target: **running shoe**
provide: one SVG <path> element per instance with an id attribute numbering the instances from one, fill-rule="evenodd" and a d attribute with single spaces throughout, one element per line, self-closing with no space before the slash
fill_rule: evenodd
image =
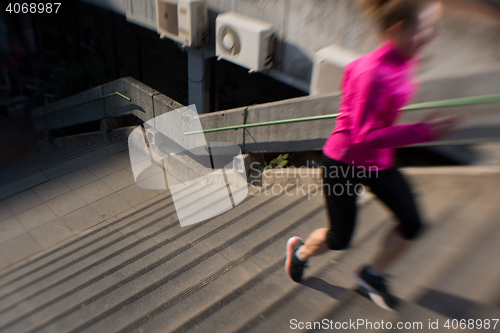
<path id="1" fill-rule="evenodd" d="M 393 312 L 395 312 L 394 308 L 398 305 L 398 299 L 389 293 L 386 282 L 384 277 L 371 274 L 367 271 L 368 266 L 366 266 L 361 270 L 353 273 L 354 278 L 360 285 L 366 289 L 370 298 L 375 304 L 384 309 Z"/>
<path id="2" fill-rule="evenodd" d="M 300 237 L 291 237 L 288 241 L 286 245 L 286 257 L 285 268 L 288 274 L 293 281 L 298 282 L 302 280 L 303 272 L 306 267 L 306 261 L 302 261 L 298 259 L 295 253 L 300 246 L 304 244 Z"/>

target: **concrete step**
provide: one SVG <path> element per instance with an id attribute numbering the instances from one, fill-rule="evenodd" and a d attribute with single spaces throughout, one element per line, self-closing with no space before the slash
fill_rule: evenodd
<path id="1" fill-rule="evenodd" d="M 306 235 L 314 229 L 327 226 L 327 218 L 324 209 L 321 213 L 312 217 L 304 224 L 275 241 L 265 252 L 255 256 L 252 260 L 264 269 L 264 272 L 256 276 L 240 288 L 243 292 L 233 293 L 223 298 L 222 302 L 218 300 L 213 302 L 211 307 L 193 318 L 188 319 L 176 332 L 208 332 L 213 329 L 219 332 L 232 332 L 247 328 L 255 323 L 255 318 L 261 319 L 273 311 L 280 309 L 285 304 L 287 299 L 294 295 L 301 286 L 291 281 L 284 270 L 284 249 L 287 239 L 295 234 Z M 388 217 L 387 213 L 377 204 L 370 202 L 362 211 L 363 217 L 354 241 L 355 244 L 375 233 L 380 226 Z M 334 256 L 322 256 L 311 261 L 304 277 L 306 285 L 317 283 L 317 275 L 334 261 L 341 262 L 349 252 L 336 252 Z"/>
<path id="2" fill-rule="evenodd" d="M 403 300 L 400 314 L 394 315 L 377 307 L 363 295 L 351 277 L 351 272 L 362 264 L 378 248 L 381 239 L 394 224 L 390 212 L 374 197 L 361 205 L 356 233 L 350 250 L 332 252 L 311 260 L 302 284 L 293 283 L 284 272 L 284 247 L 288 238 L 295 235 L 306 237 L 315 228 L 328 226 L 323 195 L 303 195 L 291 188 L 285 193 L 274 195 L 270 189 L 249 188 L 251 192 L 240 205 L 212 219 L 186 227 L 180 226 L 168 191 L 103 222 L 59 247 L 39 254 L 36 258 L 0 273 L 0 332 L 235 332 L 251 332 L 289 331 L 291 318 L 298 322 L 317 321 L 327 318 L 342 322 L 360 318 L 373 322 L 419 321 L 451 318 L 446 302 L 469 302 L 466 311 L 461 308 L 463 316 L 497 316 L 496 299 L 491 293 L 500 274 L 497 268 L 489 270 L 488 265 L 493 267 L 489 253 L 496 253 L 498 246 L 495 241 L 500 232 L 496 217 L 500 213 L 495 204 L 498 192 L 493 175 L 420 175 L 413 173 L 408 177 L 429 227 L 422 237 L 390 270 L 397 277 L 392 283 L 395 294 Z M 474 276 L 469 269 L 482 275 L 473 289 L 468 285 Z M 474 244 L 481 244 L 474 251 L 470 250 Z"/>
<path id="3" fill-rule="evenodd" d="M 94 240 L 103 239 L 91 246 L 81 246 L 82 250 L 69 257 L 62 254 L 63 259 L 55 259 L 57 264 L 50 265 L 43 270 L 25 275 L 23 282 L 11 286 L 11 290 L 0 297 L 1 303 L 6 302 L 9 306 L 0 310 L 0 322 L 8 318 L 16 318 L 19 314 L 46 306 L 50 302 L 54 302 L 62 297 L 66 297 L 92 283 L 97 282 L 121 267 L 124 263 L 133 260 L 136 252 L 147 252 L 150 247 L 154 247 L 158 244 L 146 235 L 140 238 L 136 235 L 147 228 L 162 232 L 172 228 L 176 222 L 164 223 L 168 221 L 168 215 L 173 215 L 174 209 L 170 199 L 170 205 L 153 211 L 149 214 L 140 215 L 124 224 L 113 230 L 105 229 L 94 235 Z M 155 231 L 151 230 L 150 235 L 153 235 Z M 133 227 L 135 230 L 127 231 Z"/>
<path id="4" fill-rule="evenodd" d="M 42 262 L 38 267 L 31 267 L 31 271 L 22 272 L 21 277 L 29 282 L 22 285 L 14 286 L 15 290 L 3 295 L 1 299 L 6 300 L 20 293 L 22 294 L 21 300 L 31 299 L 30 305 L 35 305 L 31 297 L 38 296 L 46 303 L 47 299 L 44 293 L 54 287 L 58 287 L 58 292 L 63 292 L 61 282 L 67 282 L 68 287 L 77 284 L 73 279 L 78 278 L 89 283 L 87 279 L 100 272 L 99 270 L 108 269 L 100 277 L 110 274 L 109 266 L 122 257 L 127 258 L 134 254 L 140 246 L 151 241 L 157 246 L 154 238 L 162 234 L 169 234 L 167 241 L 183 236 L 189 228 L 180 229 L 170 195 L 164 195 L 160 199 L 132 214 L 128 213 L 122 217 L 118 217 L 107 225 L 96 229 L 55 252 L 49 253 L 40 258 Z M 19 276 L 13 280 L 11 282 L 19 282 Z M 110 270 L 119 270 L 119 265 Z M 27 263 L 26 267 L 19 267 L 26 269 L 31 266 Z M 8 307 L 13 306 L 11 298 Z M 33 289 L 33 293 L 29 294 L 29 288 Z M 178 232 L 171 232 L 172 228 Z M 37 264 L 33 260 L 30 264 Z M 50 297 L 54 298 L 53 291 Z M 92 252 L 87 251 L 91 247 Z M 51 255 L 57 255 L 53 259 Z M 42 270 L 48 270 L 47 274 Z M 60 265 L 62 261 L 64 265 Z"/>
<path id="5" fill-rule="evenodd" d="M 102 223 L 84 235 L 64 245 L 49 252 L 42 254 L 36 258 L 26 263 L 6 272 L 0 276 L 1 285 L 0 288 L 0 298 L 13 289 L 26 283 L 32 283 L 34 279 L 38 279 L 47 274 L 53 274 L 54 270 L 69 265 L 73 265 L 87 257 L 99 252 L 114 244 L 126 238 L 134 236 L 134 233 L 130 232 L 123 234 L 121 232 L 128 228 L 132 227 L 136 224 L 145 222 L 144 218 L 150 218 L 147 223 L 150 223 L 161 216 L 169 214 L 164 210 L 169 209 L 170 214 L 174 214 L 173 204 L 170 195 L 166 193 L 157 197 L 155 201 L 148 205 L 131 213 L 126 214 L 108 223 Z M 154 223 L 162 222 L 160 219 Z"/>
<path id="6" fill-rule="evenodd" d="M 241 205 L 230 211 L 232 212 L 236 211 L 238 208 L 242 207 L 243 211 L 240 210 L 239 214 L 241 215 L 237 216 L 236 220 L 239 220 L 241 216 L 245 214 L 245 209 L 249 209 L 250 207 L 250 211 L 248 212 L 252 211 L 251 206 L 248 208 L 244 208 L 248 206 L 246 205 Z M 193 229 L 193 230 L 197 229 L 197 226 L 200 226 L 204 224 L 199 224 L 189 228 L 183 228 L 183 231 L 186 231 L 186 229 Z M 261 208 L 262 204 L 268 204 L 264 202 L 263 202 L 259 205 L 253 208 L 257 208 L 252 210 L 257 211 L 258 211 L 258 208 Z M 249 202 L 254 200 L 257 201 L 251 196 L 247 198 Z M 270 202 L 274 201 L 273 198 L 265 200 Z M 127 269 L 122 269 L 121 271 L 122 275 L 125 270 L 126 273 Z M 202 237 L 198 237 L 202 239 L 202 240 L 206 238 L 204 234 Z M 219 227 L 218 230 L 214 230 L 216 231 L 225 229 Z M 171 240 L 174 241 L 174 236 L 169 237 L 173 239 Z M 186 247 L 192 248 L 191 244 Z M 259 197 L 255 197 L 256 199 L 260 199 Z M 232 224 L 230 220 L 228 224 Z M 200 242 L 200 239 L 198 239 L 198 242 Z M 168 238 L 166 241 L 169 242 Z M 156 254 L 156 258 L 158 255 L 159 254 Z M 179 230 L 181 229 L 179 226 Z M 235 220 L 234 217 L 233 220 Z M 183 233 L 186 234 L 186 232 Z M 25 320 L 25 318 L 22 319 Z M 19 328 L 18 326 L 17 330 Z"/>
<path id="7" fill-rule="evenodd" d="M 154 214 L 163 214 L 172 221 L 177 222 L 176 216 L 173 210 L 173 205 L 168 192 L 164 193 L 140 205 L 135 209 L 130 210 L 109 219 L 104 223 L 89 230 L 79 235 L 79 238 L 55 249 L 51 251 L 43 253 L 26 263 L 7 271 L 0 276 L 2 286 L 14 283 L 22 283 L 24 278 L 30 281 L 33 279 L 33 274 L 45 269 L 49 270 L 56 268 L 65 263 L 63 260 L 71 261 L 88 251 L 90 246 L 98 247 L 111 241 L 110 237 L 122 237 L 127 231 L 130 236 L 143 235 L 144 231 L 161 221 L 155 221 L 155 224 L 149 225 L 149 221 L 143 220 Z M 156 235 L 150 235 L 153 239 L 158 240 L 161 234 L 156 231 Z M 174 227 L 179 228 L 178 223 L 171 223 Z M 137 225 L 141 227 L 141 230 L 136 230 Z M 168 207 L 169 211 L 164 212 Z M 203 225 L 199 223 L 197 227 Z M 43 271 L 42 274 L 47 272 Z"/>
<path id="8" fill-rule="evenodd" d="M 177 242 L 185 236 L 191 236 L 205 224 L 201 223 L 188 228 L 179 228 L 177 220 L 172 212 L 173 208 L 170 201 L 170 209 L 156 209 L 151 212 L 161 211 L 150 216 L 146 215 L 135 219 L 132 223 L 126 220 L 120 219 L 106 228 L 110 231 L 118 230 L 131 237 L 126 238 L 130 244 L 113 252 L 112 248 L 101 251 L 93 251 L 93 255 L 88 259 L 89 263 L 81 262 L 76 266 L 54 275 L 49 275 L 50 280 L 44 281 L 48 276 L 39 277 L 36 284 L 32 281 L 27 285 L 17 287 L 23 294 L 20 300 L 9 300 L 9 308 L 3 310 L 0 314 L 5 316 L 4 312 L 20 313 L 14 308 L 16 304 L 22 301 L 30 300 L 29 310 L 37 309 L 46 305 L 49 298 L 51 304 L 91 284 L 120 269 L 126 269 L 126 266 L 150 254 L 154 257 L 154 252 L 164 246 Z M 247 199 L 244 206 L 238 206 L 235 212 L 242 214 L 265 204 L 261 197 L 251 195 Z M 143 244 L 150 244 L 149 240 L 154 240 L 154 246 L 147 247 Z M 31 287 L 35 289 L 30 295 L 25 287 Z M 144 246 L 144 251 L 137 253 Z M 57 291 L 50 291 L 57 286 Z M 200 235 L 208 235 L 206 231 Z M 172 220 L 173 224 L 169 222 L 168 218 Z M 17 293 L 12 293 L 14 298 Z"/>
<path id="9" fill-rule="evenodd" d="M 35 332 L 43 332 L 50 329 L 51 325 L 56 325 L 60 331 L 81 331 L 96 324 L 119 311 L 125 306 L 129 305 L 140 304 L 139 300 L 146 296 L 158 297 L 158 293 L 170 290 L 169 286 L 175 290 L 189 286 L 199 279 L 200 274 L 205 275 L 216 270 L 229 261 L 218 253 L 224 247 L 228 247 L 236 240 L 245 236 L 248 230 L 239 233 L 216 248 L 201 254 L 190 244 L 188 244 L 166 257 L 161 257 L 148 266 L 137 271 L 120 271 L 126 278 L 115 284 L 111 283 L 106 290 L 94 290 L 85 294 L 84 301 L 81 297 L 65 300 L 65 306 L 59 305 L 57 310 L 44 315 L 45 320 L 41 321 L 34 327 L 25 327 L 20 331 Z M 282 196 L 275 201 L 275 205 L 280 207 L 288 202 L 284 209 L 289 209 L 295 203 L 295 198 L 287 196 Z M 245 225 L 254 220 L 251 215 L 241 219 L 246 221 Z M 269 213 L 277 215 L 273 210 L 267 209 L 268 213 L 264 213 L 264 217 Z M 124 318 L 134 315 L 134 313 L 128 313 Z M 258 224 L 254 229 L 263 226 Z M 147 302 L 149 307 L 154 303 Z M 261 211 L 267 210 L 265 206 Z M 113 279 L 114 274 L 109 277 Z M 108 310 L 103 312 L 103 308 Z M 25 323 L 18 324 L 24 326 Z M 283 203 L 279 203 L 280 199 Z"/>
<path id="10" fill-rule="evenodd" d="M 277 231 L 283 233 L 282 227 L 287 228 L 287 222 L 299 214 L 306 214 L 318 207 L 300 198 L 295 197 L 292 202 L 283 207 L 280 203 L 277 213 L 270 215 L 260 212 L 248 218 L 245 224 L 254 224 L 251 228 L 235 235 L 226 242 L 214 245 L 219 255 L 227 261 L 225 265 L 205 272 L 199 276 L 195 283 L 182 288 L 176 288 L 180 282 L 170 281 L 153 295 L 149 295 L 144 297 L 109 317 L 91 328 L 95 331 L 105 331 L 117 325 L 125 330 L 140 329 L 149 331 L 148 327 L 144 329 L 141 324 L 146 323 L 151 326 L 151 318 L 158 317 L 163 323 L 163 331 L 173 329 L 177 323 L 182 322 L 186 314 L 196 312 L 206 303 L 210 304 L 214 300 L 214 295 L 218 295 L 233 291 L 235 287 L 261 270 L 251 259 L 253 254 L 259 252 L 269 244 L 273 242 L 273 237 L 268 238 Z M 135 316 L 135 320 L 124 327 L 122 318 Z M 165 314 L 169 318 L 168 322 L 164 323 Z M 158 292 L 162 296 L 158 300 Z"/>
<path id="11" fill-rule="evenodd" d="M 474 244 L 481 241 L 480 235 L 495 226 L 495 221 L 490 220 L 490 216 L 496 216 L 495 210 L 497 206 L 496 201 L 498 190 L 497 185 L 491 182 L 490 178 L 477 177 L 463 178 L 462 185 L 467 196 L 453 200 L 451 208 L 444 218 L 446 223 L 440 223 L 437 228 L 432 228 L 427 235 L 403 256 L 400 262 L 395 264 L 390 272 L 399 278 L 393 282 L 395 290 L 403 299 L 412 300 L 420 295 L 419 286 L 432 285 L 445 272 L 456 264 L 460 264 L 461 260 L 460 254 L 467 250 Z M 407 262 L 412 262 L 411 271 L 405 267 Z M 420 258 L 433 258 L 428 262 Z M 415 288 L 406 288 L 407 283 Z"/>
<path id="12" fill-rule="evenodd" d="M 440 332 L 450 332 L 451 328 L 446 328 L 445 325 L 448 321 L 450 325 L 452 318 L 430 309 L 428 307 L 422 306 L 415 302 L 405 302 L 403 310 L 399 314 L 396 319 L 392 322 L 392 329 L 382 329 L 377 332 L 404 332 L 410 330 L 402 326 L 399 328 L 397 323 L 402 323 L 398 325 L 406 325 L 414 330 Z M 466 327 L 457 329 L 461 332 L 467 332 L 471 333 L 476 332 L 481 332 L 482 330 L 469 329 Z"/>
<path id="13" fill-rule="evenodd" d="M 443 293 L 448 293 L 454 296 L 468 301 L 491 306 L 498 306 L 500 299 L 498 294 L 490 292 L 497 289 L 500 278 L 500 268 L 492 265 L 490 261 L 495 254 L 500 253 L 500 244 L 498 240 L 500 236 L 500 224 L 496 218 L 495 221 L 485 221 L 487 228 L 483 227 L 482 233 L 478 237 L 482 241 L 476 246 L 467 248 L 465 253 L 460 255 L 460 263 L 450 270 L 437 281 L 433 286 L 434 290 L 438 290 Z M 499 210 L 495 209 L 490 216 L 494 214 L 499 215 Z"/>
<path id="14" fill-rule="evenodd" d="M 484 220 L 475 225 L 470 225 L 470 215 L 475 214 L 481 220 L 481 216 L 490 216 L 493 211 L 490 200 L 494 189 L 491 185 L 488 191 L 485 183 L 481 187 L 486 190 L 479 194 L 466 192 L 462 199 L 455 197 L 451 204 L 440 213 L 441 217 L 437 224 L 431 226 L 420 242 L 416 243 L 398 262 L 391 271 L 397 277 L 392 281 L 394 293 L 403 300 L 398 314 L 393 314 L 379 308 L 360 293 L 352 292 L 349 298 L 340 306 L 324 314 L 321 318 L 330 318 L 337 322 L 345 322 L 351 320 L 362 319 L 369 322 L 391 322 L 394 328 L 398 322 L 420 322 L 428 326 L 428 320 L 441 322 L 449 317 L 414 303 L 419 298 L 414 296 L 422 293 L 422 287 L 431 285 L 436 276 L 440 277 L 445 276 L 447 271 L 457 257 L 467 249 L 464 243 L 468 237 L 469 242 L 476 242 L 481 239 L 480 235 L 474 232 L 474 227 L 490 228 L 491 224 Z M 452 246 L 455 252 L 452 258 L 440 245 Z M 384 330 L 376 327 L 363 327 L 364 331 L 372 332 Z M 449 213 L 451 207 L 454 211 L 453 215 Z M 320 321 L 319 316 L 315 321 Z M 464 201 L 468 202 L 464 205 Z"/>
<path id="15" fill-rule="evenodd" d="M 345 252 L 334 252 L 311 260 L 311 264 L 317 261 L 326 261 L 328 256 L 333 257 L 328 265 L 320 269 L 310 280 L 306 280 L 303 286 L 298 286 L 281 299 L 262 310 L 240 327 L 238 331 L 245 332 L 249 331 L 256 332 L 264 329 L 281 330 L 285 328 L 289 328 L 290 320 L 295 319 L 299 321 L 313 321 L 331 317 L 325 316 L 325 312 L 332 312 L 352 297 L 353 289 L 357 287 L 352 278 L 352 271 L 364 263 L 379 245 L 381 240 L 394 224 L 390 223 L 393 219 L 388 211 L 384 210 L 377 223 L 373 220 L 374 213 L 369 211 L 370 205 L 361 211 L 358 228 L 359 238 L 355 239 L 353 248 Z M 439 210 L 430 212 L 428 208 L 429 201 L 435 201 L 440 194 L 432 191 L 432 195 L 426 195 L 422 203 L 427 215 L 435 216 Z M 372 209 L 383 209 L 380 203 L 374 200 Z M 368 230 L 363 231 L 363 224 L 367 226 Z"/>
<path id="16" fill-rule="evenodd" d="M 495 255 L 499 249 L 498 238 L 500 234 L 500 225 L 497 217 L 500 212 L 500 208 L 492 203 L 496 198 L 491 196 L 491 192 L 487 191 L 485 185 L 483 194 L 474 201 L 476 207 L 475 212 L 469 211 L 460 216 L 463 226 L 459 226 L 457 220 L 457 236 L 453 241 L 442 245 L 440 251 L 448 257 L 441 274 L 437 275 L 430 283 L 421 287 L 412 305 L 405 305 L 410 309 L 400 316 L 406 320 L 417 320 L 431 311 L 440 323 L 439 329 L 443 331 L 447 330 L 444 325 L 448 319 L 467 320 L 481 320 L 499 318 L 500 312 L 498 293 L 493 292 L 498 290 L 499 268 L 493 264 L 496 260 Z M 476 325 L 471 325 L 469 331 L 480 328 Z"/>
<path id="17" fill-rule="evenodd" d="M 258 282 L 269 273 L 268 265 L 274 266 L 275 258 L 269 255 L 274 251 L 275 245 L 301 227 L 310 222 L 310 218 L 315 219 L 318 224 L 324 223 L 322 202 L 317 200 L 303 200 L 288 211 L 276 217 L 263 227 L 220 252 L 234 263 L 242 263 L 209 282 L 210 284 L 200 285 L 192 292 L 185 294 L 180 294 L 175 298 L 176 302 L 170 302 L 161 306 L 149 315 L 150 321 L 134 323 L 134 330 L 157 331 L 154 326 L 161 327 L 159 323 L 166 323 L 169 331 L 174 330 L 176 326 L 195 323 L 198 314 L 204 316 L 206 311 L 210 312 L 226 305 L 228 296 L 231 300 L 235 296 L 246 292 L 248 283 L 252 284 L 257 278 Z"/>
<path id="18" fill-rule="evenodd" d="M 108 231 L 118 229 L 123 226 L 133 223 L 141 218 L 165 209 L 165 200 L 169 200 L 170 196 L 168 192 L 163 192 L 133 209 L 121 213 L 114 217 L 109 218 L 99 224 L 78 234 L 79 237 L 51 250 L 42 252 L 34 256 L 28 261 L 6 270 L 0 274 L 0 285 L 2 286 L 6 284 L 15 283 L 26 276 L 39 271 L 53 264 L 58 263 L 65 258 L 79 253 L 79 251 L 87 249 L 89 246 L 107 238 L 116 233 L 116 232 L 111 233 Z M 166 204 L 171 205 L 171 202 Z"/>
<path id="19" fill-rule="evenodd" d="M 258 309 L 260 310 L 268 301 L 272 301 L 271 292 L 277 285 L 281 286 L 274 292 L 279 301 L 266 309 L 280 308 L 282 304 L 281 293 L 283 284 L 290 283 L 287 277 L 282 277 L 281 283 L 266 283 L 267 275 L 263 277 L 257 276 L 259 282 L 254 291 L 245 294 L 236 300 L 232 298 L 237 297 L 232 293 L 222 299 L 222 301 L 216 300 L 212 306 L 198 315 L 190 319 L 176 331 L 184 331 L 191 329 L 194 331 L 209 331 L 212 329 L 219 331 L 234 331 L 234 325 L 228 325 L 228 321 L 242 322 L 244 318 Z M 365 221 L 367 225 L 360 225 L 358 229 L 360 234 L 371 234 L 364 229 L 367 228 L 376 228 L 378 224 L 373 221 L 375 215 L 373 210 L 378 211 L 378 214 L 383 216 L 379 223 L 388 218 L 387 212 L 384 212 L 378 204 L 373 203 L 361 210 L 361 217 L 360 221 Z M 273 271 L 273 277 L 282 275 L 282 263 L 280 260 L 278 263 L 270 261 L 268 257 L 279 257 L 283 255 L 283 245 L 291 234 L 283 237 L 282 242 L 273 242 L 274 245 L 279 244 L 279 247 L 273 246 L 273 253 L 258 257 L 265 260 L 263 267 L 269 269 L 269 264 Z M 307 272 L 315 272 L 316 267 L 324 268 L 318 262 L 329 259 L 325 256 L 319 258 L 310 264 L 314 266 Z M 326 219 L 321 219 L 315 227 L 324 227 L 326 224 Z M 313 221 L 309 221 L 308 230 L 302 232 L 306 234 L 312 230 L 310 228 Z M 260 319 L 266 316 L 259 312 L 255 318 Z M 229 312 L 236 312 L 235 307 L 238 311 L 238 315 L 228 315 Z M 250 293 L 255 295 L 249 303 L 248 299 Z M 263 288 L 268 290 L 260 290 L 261 284 Z M 258 262 L 254 256 L 253 262 Z M 342 252 L 338 252 L 337 255 L 341 256 Z M 250 282 L 252 288 L 256 286 Z M 223 305 L 227 306 L 219 310 Z M 258 302 L 258 307 L 254 305 Z M 243 306 L 243 310 L 238 308 Z M 287 296 L 294 293 L 290 292 Z M 227 302 L 231 302 L 230 306 Z M 216 312 L 216 315 L 211 315 Z"/>

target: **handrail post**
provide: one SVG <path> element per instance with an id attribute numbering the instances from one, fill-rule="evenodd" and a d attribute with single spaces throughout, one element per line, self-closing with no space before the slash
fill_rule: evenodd
<path id="1" fill-rule="evenodd" d="M 245 128 L 243 128 L 242 141 L 242 152 L 244 155 L 245 151 L 245 132 L 246 132 Z M 247 116 L 248 108 L 250 107 L 245 107 L 243 113 L 243 124 L 241 125 L 246 125 Z"/>

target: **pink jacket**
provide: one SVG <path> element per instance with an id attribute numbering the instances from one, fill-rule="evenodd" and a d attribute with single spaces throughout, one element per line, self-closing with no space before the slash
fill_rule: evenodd
<path id="1" fill-rule="evenodd" d="M 335 128 L 323 147 L 324 154 L 331 158 L 356 167 L 376 167 L 380 170 L 387 169 L 394 165 L 395 147 L 435 140 L 435 135 L 430 127 L 423 122 L 393 126 L 400 112 L 399 110 L 413 98 L 417 90 L 417 85 L 413 77 L 417 62 L 416 58 L 408 60 L 401 55 L 392 42 L 388 42 L 374 51 L 352 62 L 345 68 L 341 85 L 342 93 L 339 109 L 340 115 L 337 119 Z"/>

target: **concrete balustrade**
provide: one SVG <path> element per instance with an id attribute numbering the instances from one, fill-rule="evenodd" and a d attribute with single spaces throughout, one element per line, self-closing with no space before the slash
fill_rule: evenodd
<path id="1" fill-rule="evenodd" d="M 182 107 L 182 105 L 142 83 L 130 77 L 127 77 L 107 83 L 76 95 L 66 98 L 41 108 L 35 109 L 32 113 L 35 130 L 39 132 L 48 131 L 106 118 L 121 116 L 127 114 L 132 114 L 143 121 L 147 121 L 166 112 Z M 118 96 L 113 96 L 76 107 L 71 107 L 115 92 L 118 92 L 130 98 L 131 102 Z M 50 114 L 49 113 L 60 110 L 64 110 L 63 111 Z M 155 115 L 155 105 L 158 113 Z M 49 114 L 44 116 L 40 116 L 44 114 Z"/>
<path id="2" fill-rule="evenodd" d="M 245 131 L 244 152 L 276 152 L 317 150 L 321 148 L 335 126 L 335 119 L 328 119 L 288 124 L 248 128 Z M 464 76 L 453 76 L 442 78 L 426 79 L 421 84 L 420 90 L 414 101 L 416 103 L 496 93 L 500 93 L 500 69 L 482 73 L 475 73 Z M 500 139 L 500 105 L 496 103 L 446 108 L 440 110 L 439 116 L 462 112 L 468 116 L 460 126 L 459 130 L 453 134 L 439 141 L 414 145 L 416 146 L 465 144 L 477 141 Z M 334 94 L 303 97 L 282 101 L 252 106 L 248 107 L 247 124 L 253 123 L 338 113 L 339 93 Z M 208 129 L 243 124 L 243 114 L 245 107 L 200 115 L 200 119 L 204 129 Z M 233 142 L 243 146 L 243 130 L 239 129 L 205 134 L 208 141 L 224 141 Z M 420 121 L 429 110 L 405 111 L 398 122 L 402 124 Z"/>
<path id="3" fill-rule="evenodd" d="M 130 102 L 122 98 L 115 96 L 46 116 L 34 119 L 35 127 L 38 131 L 45 131 L 109 117 L 114 117 L 132 113 L 144 122 L 183 106 L 132 78 L 123 78 L 109 83 L 34 111 L 32 115 L 54 111 L 117 91 L 131 98 Z M 320 150 L 335 125 L 335 119 L 319 120 L 224 131 L 205 134 L 207 142 L 227 142 L 239 145 L 246 153 Z M 231 126 L 322 115 L 337 113 L 340 96 L 338 92 L 333 94 L 303 97 L 200 115 L 200 121 L 203 129 L 210 129 Z M 415 103 L 487 94 L 498 93 L 500 85 L 500 70 L 493 70 L 488 72 L 442 78 L 427 79 L 422 82 L 419 94 L 415 97 Z M 500 116 L 498 103 L 457 107 L 441 109 L 440 116 L 462 111 L 469 115 L 459 131 L 438 142 L 419 144 L 425 145 L 462 144 L 476 141 L 500 139 Z M 419 121 L 429 110 L 405 111 L 398 123 L 407 123 Z"/>
<path id="4" fill-rule="evenodd" d="M 45 116 L 34 118 L 34 129 L 39 132 L 71 126 L 76 124 L 83 123 L 106 118 L 104 103 L 102 99 L 91 103 L 75 107 L 59 112 L 54 112 L 56 111 L 64 109 L 70 106 L 77 105 L 103 96 L 102 87 L 100 86 L 75 95 L 37 109 L 32 112 L 33 117 L 34 117 L 44 114 L 48 114 Z M 116 96 L 114 98 L 121 98 Z"/>

